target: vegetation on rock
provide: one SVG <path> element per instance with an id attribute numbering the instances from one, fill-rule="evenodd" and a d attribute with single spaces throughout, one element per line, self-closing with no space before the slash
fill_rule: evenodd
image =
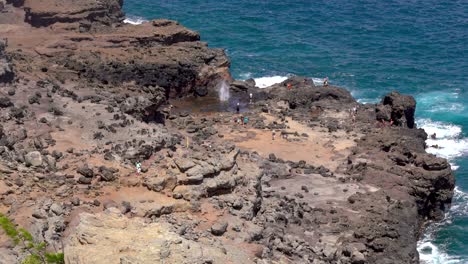
<path id="1" fill-rule="evenodd" d="M 29 254 L 23 259 L 22 264 L 64 264 L 64 253 L 51 253 L 46 251 L 47 244 L 45 242 L 41 242 L 37 243 L 29 232 L 23 228 L 17 228 L 13 222 L 7 217 L 0 213 L 0 227 L 4 230 L 5 234 L 9 237 L 14 241 L 15 245 L 20 245 L 23 249 L 23 250 Z"/>

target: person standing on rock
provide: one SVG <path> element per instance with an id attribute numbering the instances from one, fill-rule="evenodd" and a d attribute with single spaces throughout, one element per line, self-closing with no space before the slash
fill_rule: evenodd
<path id="1" fill-rule="evenodd" d="M 236 106 L 236 111 L 238 115 L 240 112 L 240 103 L 238 102 Z"/>
<path id="2" fill-rule="evenodd" d="M 272 132 L 272 140 L 275 140 L 275 136 L 276 134 L 274 130 Z"/>
<path id="3" fill-rule="evenodd" d="M 138 162 L 136 162 L 136 167 L 137 175 L 140 175 L 141 173 L 141 164 L 138 160 Z"/>
<path id="4" fill-rule="evenodd" d="M 250 104 L 254 103 L 253 102 L 253 94 L 251 93 L 249 94 L 250 100 Z"/>
<path id="5" fill-rule="evenodd" d="M 244 128 L 246 126 L 249 120 L 249 119 L 246 115 L 243 120 L 243 122 Z"/>
<path id="6" fill-rule="evenodd" d="M 328 85 L 328 77 L 325 77 L 323 81 L 323 86 L 327 87 Z"/>

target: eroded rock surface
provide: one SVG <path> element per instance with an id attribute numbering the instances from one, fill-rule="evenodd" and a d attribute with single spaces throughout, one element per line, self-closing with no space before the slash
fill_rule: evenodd
<path id="1" fill-rule="evenodd" d="M 414 125 L 415 98 L 393 92 L 384 97 L 380 104 L 359 104 L 345 88 L 316 86 L 309 78 L 294 77 L 264 89 L 256 88 L 254 80 L 230 81 L 228 59 L 222 50 L 210 48 L 200 40 L 199 34 L 173 21 L 158 19 L 138 25 L 122 24 L 122 2 L 115 0 L 94 1 L 8 0 L 0 14 L 0 35 L 8 39 L 0 44 L 0 211 L 31 232 L 37 240 L 47 242 L 49 251 L 65 249 L 66 263 L 354 263 L 419 263 L 416 245 L 426 222 L 441 219 L 453 197 L 454 179 L 449 162 L 425 152 L 427 134 Z M 26 255 L 0 232 L 0 263 L 21 261 Z M 230 87 L 231 104 L 219 104 L 215 89 L 222 80 Z M 242 112 L 238 116 L 230 106 L 240 101 Z M 250 118 L 247 124 L 241 124 L 241 116 Z"/>

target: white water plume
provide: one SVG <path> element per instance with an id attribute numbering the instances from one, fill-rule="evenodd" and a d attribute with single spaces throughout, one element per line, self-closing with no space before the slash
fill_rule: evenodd
<path id="1" fill-rule="evenodd" d="M 230 90 L 229 92 L 230 87 L 229 86 L 225 80 L 223 80 L 218 86 L 219 100 L 222 101 L 228 101 L 230 97 Z"/>

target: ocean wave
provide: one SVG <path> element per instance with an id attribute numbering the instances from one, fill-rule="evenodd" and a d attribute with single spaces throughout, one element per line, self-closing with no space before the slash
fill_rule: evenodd
<path id="1" fill-rule="evenodd" d="M 455 113 L 462 113 L 465 109 L 464 103 L 460 101 L 459 91 L 437 91 L 427 92 L 423 94 L 416 96 L 416 99 L 418 103 L 418 107 L 422 109 L 423 111 L 431 113 L 444 113 L 448 112 Z"/>
<path id="2" fill-rule="evenodd" d="M 284 81 L 289 77 L 285 76 L 270 76 L 266 77 L 254 78 L 257 87 L 261 88 L 265 88 L 275 84 L 280 83 Z"/>
<path id="3" fill-rule="evenodd" d="M 265 88 L 282 82 L 289 78 L 291 76 L 269 76 L 265 77 L 255 78 L 256 86 L 260 88 Z M 323 85 L 323 78 L 320 78 L 312 77 L 312 82 L 313 80 L 314 85 L 321 86 Z M 247 73 L 245 74 L 241 74 L 240 76 L 246 79 L 251 77 L 251 73 Z"/>
<path id="4" fill-rule="evenodd" d="M 455 158 L 468 154 L 468 139 L 461 136 L 463 136 L 461 127 L 456 125 L 433 121 L 429 119 L 421 119 L 416 121 L 419 128 L 423 128 L 427 133 L 430 137 L 426 140 L 427 146 L 428 144 L 427 152 L 433 154 L 437 156 L 443 157 L 451 161 Z M 432 139 L 431 135 L 436 134 L 436 139 Z M 456 168 L 458 167 L 452 163 Z"/>
<path id="5" fill-rule="evenodd" d="M 462 260 L 457 257 L 451 256 L 450 256 L 442 251 L 435 245 L 429 241 L 425 241 L 425 242 L 418 243 L 418 249 L 420 257 L 420 263 L 427 264 L 455 264 L 462 263 Z"/>
<path id="6" fill-rule="evenodd" d="M 439 247 L 431 242 L 434 240 L 434 236 L 443 226 L 451 224 L 454 217 L 458 215 L 465 215 L 468 209 L 468 194 L 462 191 L 457 187 L 456 187 L 454 191 L 453 204 L 454 204 L 446 214 L 446 216 L 443 221 L 431 224 L 426 231 L 425 235 L 418 243 L 417 248 L 420 255 L 421 263 L 428 264 L 451 264 L 466 263 L 466 260 L 459 256 L 453 256 L 446 253 Z"/>
<path id="7" fill-rule="evenodd" d="M 462 128 L 457 125 L 441 122 L 433 121 L 429 119 L 419 119 L 416 122 L 419 127 L 424 129 L 429 136 L 425 143 L 428 145 L 427 152 L 437 156 L 446 158 L 451 164 L 453 171 L 459 168 L 454 162 L 455 158 L 468 154 L 468 139 L 463 137 Z M 448 255 L 441 247 L 434 244 L 434 236 L 443 226 L 451 224 L 454 216 L 465 215 L 468 210 L 468 194 L 456 187 L 454 191 L 454 195 L 451 209 L 447 212 L 443 221 L 431 224 L 427 229 L 423 238 L 418 243 L 418 251 L 420 255 L 421 263 L 428 264 L 452 264 L 465 263 L 463 259 L 457 256 Z M 435 133 L 436 139 L 429 137 Z M 439 146 L 437 147 L 430 147 L 432 146 Z"/>
<path id="8" fill-rule="evenodd" d="M 147 20 L 141 17 L 133 16 L 128 16 L 130 17 L 126 17 L 123 22 L 128 24 L 137 25 L 141 24 L 147 21 Z"/>

